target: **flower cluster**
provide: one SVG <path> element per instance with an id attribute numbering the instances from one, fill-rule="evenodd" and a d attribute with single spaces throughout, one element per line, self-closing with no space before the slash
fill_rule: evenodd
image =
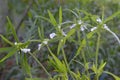
<path id="1" fill-rule="evenodd" d="M 104 29 L 109 31 L 110 30 L 106 24 L 103 24 L 103 27 Z M 102 23 L 102 20 L 99 18 L 98 18 L 95 20 L 99 23 Z M 91 31 L 93 31 L 97 29 L 97 27 L 93 27 L 92 29 L 91 27 Z"/>
<path id="2" fill-rule="evenodd" d="M 21 51 L 24 53 L 28 53 L 32 50 L 31 49 L 27 48 L 20 48 L 20 52 Z M 18 45 L 17 41 L 16 43 L 15 41 L 14 45 Z"/>
<path id="3" fill-rule="evenodd" d="M 38 44 L 38 50 L 40 50 L 43 44 L 46 45 L 48 44 L 49 39 L 44 39 L 41 44 Z M 54 35 L 54 34 L 53 33 L 53 35 Z"/>
<path id="4" fill-rule="evenodd" d="M 77 22 L 80 26 L 80 30 L 83 31 L 88 28 L 86 26 L 85 24 L 84 24 L 82 20 L 78 20 Z M 72 24 L 70 27 L 70 29 L 74 28 L 77 24 Z"/>

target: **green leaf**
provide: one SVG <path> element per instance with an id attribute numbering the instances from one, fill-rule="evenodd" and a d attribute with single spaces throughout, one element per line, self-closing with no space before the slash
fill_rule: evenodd
<path id="1" fill-rule="evenodd" d="M 12 33 L 17 43 L 18 41 L 19 43 L 19 40 L 16 33 L 15 29 L 10 20 L 8 16 L 7 17 L 8 23 L 12 31 Z"/>
<path id="2" fill-rule="evenodd" d="M 109 21 L 115 17 L 120 14 L 120 11 L 116 12 L 112 15 L 107 18 L 104 22 L 105 23 Z"/>
<path id="3" fill-rule="evenodd" d="M 96 75 L 98 71 L 97 70 L 97 66 L 96 68 L 95 64 L 93 64 L 91 69 L 95 72 Z"/>
<path id="4" fill-rule="evenodd" d="M 14 48 L 12 47 L 7 47 L 3 48 L 0 48 L 0 52 L 9 52 Z"/>
<path id="5" fill-rule="evenodd" d="M 68 9 L 65 10 L 72 12 L 71 13 L 77 17 L 75 18 L 79 18 L 78 14 L 72 10 Z"/>
<path id="6" fill-rule="evenodd" d="M 8 53 L 5 57 L 0 60 L 0 62 L 2 62 L 8 58 L 12 56 L 17 52 L 16 48 L 15 48 L 11 50 L 12 51 Z"/>
<path id="7" fill-rule="evenodd" d="M 14 44 L 10 41 L 0 34 L 0 37 L 7 43 L 13 46 Z"/>
<path id="8" fill-rule="evenodd" d="M 51 22 L 48 18 L 41 16 L 36 16 L 36 18 L 40 18 L 47 21 L 51 23 Z"/>
<path id="9" fill-rule="evenodd" d="M 43 40 L 44 40 L 44 32 L 43 27 L 39 28 L 41 27 L 38 27 L 38 34 L 40 39 Z"/>
<path id="10" fill-rule="evenodd" d="M 67 73 L 67 68 L 64 62 L 59 60 L 51 51 L 50 48 L 48 48 L 50 53 L 53 58 L 54 59 L 49 58 L 49 60 L 52 65 L 56 70 L 57 71 L 63 73 Z"/>
<path id="11" fill-rule="evenodd" d="M 84 47 L 86 45 L 86 41 L 87 40 L 83 39 L 81 44 L 77 51 L 76 56 L 79 55 L 80 52 L 83 46 Z M 95 31 L 91 32 L 87 34 L 87 39 L 90 39 L 93 35 L 95 32 Z"/>
<path id="12" fill-rule="evenodd" d="M 60 6 L 59 11 L 59 24 L 63 23 L 62 22 L 62 8 Z"/>
<path id="13" fill-rule="evenodd" d="M 57 53 L 58 56 L 60 52 L 60 50 L 63 45 L 60 39 L 58 46 Z"/>
<path id="14" fill-rule="evenodd" d="M 101 73 L 102 72 L 104 67 L 105 67 L 106 63 L 105 61 L 104 63 L 102 62 L 99 67 L 98 71 Z"/>
<path id="15" fill-rule="evenodd" d="M 21 56 L 21 61 L 23 62 L 21 62 L 23 70 L 24 70 L 26 74 L 28 74 L 31 78 L 31 69 L 27 61 L 27 57 L 26 54 L 22 54 L 24 55 L 20 54 Z"/>
<path id="16" fill-rule="evenodd" d="M 75 33 L 76 29 L 72 29 L 66 34 L 68 35 L 64 38 L 67 39 L 72 35 Z"/>
<path id="17" fill-rule="evenodd" d="M 69 63 L 70 65 L 71 63 L 80 53 L 80 52 L 82 49 L 86 44 L 86 40 L 84 39 L 83 38 L 82 42 L 79 47 L 75 55 L 71 60 Z M 96 31 L 93 31 L 87 34 L 87 39 L 90 39 Z"/>
<path id="18" fill-rule="evenodd" d="M 48 13 L 50 18 L 50 22 L 51 22 L 53 26 L 57 26 L 57 23 L 52 13 L 48 10 Z"/>
<path id="19" fill-rule="evenodd" d="M 120 80 L 120 77 L 117 76 L 110 72 L 106 71 L 103 72 L 106 73 L 114 77 L 115 80 Z"/>

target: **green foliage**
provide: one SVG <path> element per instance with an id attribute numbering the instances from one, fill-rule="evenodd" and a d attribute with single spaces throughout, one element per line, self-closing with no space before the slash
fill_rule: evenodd
<path id="1" fill-rule="evenodd" d="M 19 38 L 16 33 L 15 28 L 12 23 L 10 19 L 7 17 L 8 25 L 13 36 L 15 40 L 14 42 L 10 40 L 9 39 L 9 38 L 0 34 L 0 36 L 5 43 L 9 45 L 8 46 L 4 48 L 0 48 L 0 53 L 5 56 L 0 59 L 0 63 L 5 62 L 5 60 L 15 55 L 16 59 L 17 66 L 20 66 L 24 72 L 25 80 L 44 80 L 44 78 L 41 78 L 44 76 L 36 76 L 41 74 L 37 72 L 43 72 L 42 74 L 45 75 L 45 80 L 70 80 L 68 79 L 75 80 L 98 80 L 102 77 L 103 73 L 108 74 L 106 77 L 110 77 L 110 76 L 114 77 L 115 80 L 120 80 L 119 76 L 114 75 L 114 73 L 111 73 L 113 68 L 111 65 L 111 62 L 109 62 L 109 59 L 114 62 L 118 60 L 112 58 L 114 54 L 115 57 L 116 53 L 120 54 L 119 53 L 119 45 L 116 44 L 111 44 L 110 41 L 113 42 L 115 39 L 111 37 L 111 34 L 114 36 L 120 44 L 119 35 L 118 33 L 116 36 L 117 31 L 119 32 L 116 27 L 114 31 L 112 25 L 117 25 L 117 22 L 119 22 L 119 16 L 120 12 L 115 9 L 112 8 L 113 5 L 116 4 L 115 2 L 111 0 L 112 1 L 104 0 L 106 1 L 92 0 L 69 0 L 63 1 L 65 0 L 56 0 L 61 2 L 59 2 L 55 3 L 59 5 L 53 5 L 54 0 L 49 1 L 47 0 L 35 0 L 32 7 L 28 13 L 28 18 L 26 19 L 26 23 L 22 23 L 26 25 L 25 30 L 27 31 L 24 33 L 23 40 L 19 40 Z M 27 4 L 29 0 L 28 0 L 23 1 L 26 5 Z M 105 30 L 111 33 L 110 34 L 106 34 Z M 116 49 L 109 49 L 113 46 Z M 109 68 L 111 72 L 108 72 L 107 68 Z M 72 6 L 76 4 L 76 8 Z M 120 66 L 120 65 L 114 63 L 115 65 Z M 112 2 L 114 3 L 112 4 L 108 4 Z M 112 9 L 110 12 L 108 10 Z M 117 6 L 120 8 L 118 4 Z M 7 51 L 7 54 L 3 54 L 6 53 Z M 54 35 L 51 34 L 54 33 Z M 33 64 L 36 63 L 36 65 Z M 24 3 L 19 3 L 22 4 Z M 100 8 L 103 7 L 102 9 Z M 115 20 L 116 22 L 113 21 Z M 118 71 L 119 73 L 119 68 Z"/>

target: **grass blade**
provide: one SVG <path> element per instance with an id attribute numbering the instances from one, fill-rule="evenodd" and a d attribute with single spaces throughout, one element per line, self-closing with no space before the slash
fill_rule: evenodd
<path id="1" fill-rule="evenodd" d="M 115 80 L 120 80 L 120 78 L 112 73 L 107 71 L 104 71 L 104 73 L 106 73 L 114 77 Z"/>
<path id="2" fill-rule="evenodd" d="M 8 52 L 12 50 L 14 48 L 12 47 L 6 47 L 4 48 L 0 48 L 0 52 Z"/>
<path id="3" fill-rule="evenodd" d="M 59 24 L 63 23 L 62 22 L 62 8 L 60 6 L 59 11 Z"/>
<path id="4" fill-rule="evenodd" d="M 105 23 L 109 21 L 115 17 L 120 14 L 120 11 L 119 11 L 115 13 L 106 19 L 104 22 Z"/>
<path id="5" fill-rule="evenodd" d="M 51 22 L 53 26 L 57 26 L 57 23 L 52 13 L 48 10 L 48 13 L 50 18 L 50 22 Z"/>
<path id="6" fill-rule="evenodd" d="M 7 19 L 7 20 L 10 27 L 12 31 L 14 37 L 17 43 L 18 41 L 19 43 L 19 40 L 16 33 L 15 29 L 10 20 L 8 16 Z"/>
<path id="7" fill-rule="evenodd" d="M 11 50 L 12 51 L 8 53 L 5 57 L 0 60 L 0 62 L 2 62 L 13 55 L 14 55 L 17 50 L 14 48 L 15 49 Z"/>
<path id="8" fill-rule="evenodd" d="M 0 37 L 7 43 L 13 46 L 14 44 L 10 41 L 0 34 Z"/>

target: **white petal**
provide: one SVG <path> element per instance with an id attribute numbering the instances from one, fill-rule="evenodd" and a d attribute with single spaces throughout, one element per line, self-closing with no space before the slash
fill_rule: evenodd
<path id="1" fill-rule="evenodd" d="M 110 30 L 106 24 L 103 25 L 104 29 L 109 30 Z"/>
<path id="2" fill-rule="evenodd" d="M 70 27 L 70 29 L 74 28 L 76 25 L 77 24 L 72 24 Z"/>
<path id="3" fill-rule="evenodd" d="M 43 42 L 43 44 L 47 45 L 49 40 L 50 39 L 45 39 Z"/>
<path id="4" fill-rule="evenodd" d="M 38 44 L 38 50 L 40 50 L 42 45 L 43 44 Z"/>
<path id="5" fill-rule="evenodd" d="M 85 26 L 87 25 L 81 25 L 80 30 L 83 31 L 88 28 Z"/>
<path id="6" fill-rule="evenodd" d="M 17 42 L 13 43 L 16 45 L 17 45 Z"/>
<path id="7" fill-rule="evenodd" d="M 78 24 L 81 25 L 82 23 L 81 19 L 80 21 L 79 19 Z"/>
<path id="8" fill-rule="evenodd" d="M 57 35 L 54 33 L 52 33 L 49 35 L 51 39 L 55 37 Z"/>
<path id="9" fill-rule="evenodd" d="M 96 21 L 100 23 L 103 21 L 99 18 L 98 17 Z"/>
<path id="10" fill-rule="evenodd" d="M 93 31 L 97 29 L 97 27 L 93 27 L 92 29 L 91 27 L 91 31 Z"/>
<path id="11" fill-rule="evenodd" d="M 58 28 L 60 29 L 61 27 L 59 24 Z"/>
<path id="12" fill-rule="evenodd" d="M 23 51 L 21 52 L 27 53 L 31 51 L 30 49 L 26 48 L 20 50 Z"/>

